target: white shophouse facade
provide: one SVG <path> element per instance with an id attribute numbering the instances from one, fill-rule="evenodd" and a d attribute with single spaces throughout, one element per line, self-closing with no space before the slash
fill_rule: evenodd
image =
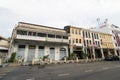
<path id="1" fill-rule="evenodd" d="M 54 60 L 59 60 L 63 58 L 64 56 L 68 56 L 68 36 L 65 30 L 56 28 L 54 28 L 46 26 L 38 25 L 29 23 L 19 22 L 17 26 L 17 28 L 16 26 L 12 33 L 12 38 L 10 46 L 10 50 L 9 52 L 10 54 L 14 52 L 16 52 L 16 57 L 20 56 L 20 57 L 24 58 L 25 63 L 26 61 L 30 61 L 34 58 L 36 59 L 43 58 L 43 56 L 48 55 L 50 56 L 48 57 Z"/>
<path id="2" fill-rule="evenodd" d="M 0 57 L 4 63 L 8 58 L 8 51 L 9 43 L 8 39 L 4 38 L 5 37 L 0 36 Z"/>
<path id="3" fill-rule="evenodd" d="M 88 55 L 93 55 L 93 57 L 98 58 L 104 58 L 104 56 L 103 51 L 101 47 L 100 37 L 98 32 L 87 29 L 83 29 L 83 38 L 84 46 L 83 46 L 85 53 L 90 54 Z M 90 57 L 92 56 L 87 56 Z"/>
<path id="4" fill-rule="evenodd" d="M 116 26 L 112 24 L 111 25 L 109 24 L 105 24 L 103 25 L 102 25 L 98 27 L 93 29 L 93 30 L 105 33 L 111 34 L 112 36 L 113 41 L 115 49 L 114 51 L 116 56 L 117 55 L 120 56 L 120 27 Z"/>

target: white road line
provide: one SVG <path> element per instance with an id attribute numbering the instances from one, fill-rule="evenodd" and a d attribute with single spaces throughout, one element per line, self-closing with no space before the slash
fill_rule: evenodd
<path id="1" fill-rule="evenodd" d="M 36 80 L 33 78 L 29 78 L 31 79 L 25 79 L 28 80 Z"/>
<path id="2" fill-rule="evenodd" d="M 67 76 L 71 74 L 69 73 L 65 73 L 61 74 L 58 74 L 58 76 Z"/>
<path id="3" fill-rule="evenodd" d="M 92 72 L 94 70 L 87 70 L 84 72 Z"/>
<path id="4" fill-rule="evenodd" d="M 105 70 L 109 69 L 109 67 L 104 67 L 101 69 Z"/>
<path id="5" fill-rule="evenodd" d="M 118 67 L 116 68 L 120 67 L 120 65 L 116 65 L 115 67 Z"/>

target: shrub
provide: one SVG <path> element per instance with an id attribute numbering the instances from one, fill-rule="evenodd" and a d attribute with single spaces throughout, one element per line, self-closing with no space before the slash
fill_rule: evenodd
<path id="1" fill-rule="evenodd" d="M 8 62 L 14 62 L 15 61 L 16 53 L 15 52 L 13 53 L 12 54 Z"/>
<path id="2" fill-rule="evenodd" d="M 47 56 L 43 56 L 43 61 L 46 61 L 44 60 L 49 58 L 49 55 L 45 55 Z"/>
<path id="3" fill-rule="evenodd" d="M 88 57 L 88 54 L 87 54 L 83 52 L 82 53 L 82 59 L 86 59 L 84 58 Z"/>
<path id="4" fill-rule="evenodd" d="M 77 57 L 75 53 L 74 53 L 70 54 L 71 55 L 67 58 L 70 60 L 75 60 Z"/>

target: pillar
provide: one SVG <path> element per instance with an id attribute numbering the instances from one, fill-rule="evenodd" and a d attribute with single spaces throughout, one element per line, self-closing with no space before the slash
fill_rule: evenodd
<path id="1" fill-rule="evenodd" d="M 17 52 L 18 50 L 18 44 L 15 44 L 14 47 L 14 51 L 12 52 Z"/>
<path id="2" fill-rule="evenodd" d="M 39 59 L 38 52 L 38 45 L 36 45 L 35 50 L 35 59 Z"/>
<path id="3" fill-rule="evenodd" d="M 28 48 L 29 48 L 27 44 L 25 47 L 25 51 L 24 60 L 25 63 L 27 60 L 28 52 Z"/>
<path id="4" fill-rule="evenodd" d="M 59 55 L 60 55 L 58 51 L 59 48 L 56 46 L 55 47 L 55 60 L 59 60 Z"/>
<path id="5" fill-rule="evenodd" d="M 119 53 L 119 57 L 120 56 L 120 47 L 118 53 L 119 52 L 118 55 Z"/>
<path id="6" fill-rule="evenodd" d="M 73 46 L 70 46 L 70 54 L 73 53 Z"/>
<path id="7" fill-rule="evenodd" d="M 111 55 L 109 48 L 108 50 L 108 55 Z"/>
<path id="8" fill-rule="evenodd" d="M 114 55 L 117 55 L 118 56 L 116 49 L 114 49 Z"/>
<path id="9" fill-rule="evenodd" d="M 45 54 L 43 55 L 49 55 L 50 53 L 50 49 L 49 48 L 51 47 L 45 46 Z"/>
<path id="10" fill-rule="evenodd" d="M 101 48 L 102 59 L 106 58 L 104 56 L 103 49 Z"/>
<path id="11" fill-rule="evenodd" d="M 88 54 L 87 50 L 87 46 L 85 49 L 85 53 Z"/>
<path id="12" fill-rule="evenodd" d="M 0 58 L 0 66 L 2 66 L 2 58 Z"/>
<path id="13" fill-rule="evenodd" d="M 92 50 L 93 54 L 92 52 L 93 56 L 93 59 L 95 59 L 95 48 L 93 46 Z"/>
<path id="14" fill-rule="evenodd" d="M 66 56 L 68 57 L 69 56 L 68 53 L 68 47 L 67 46 L 65 47 L 66 51 Z"/>

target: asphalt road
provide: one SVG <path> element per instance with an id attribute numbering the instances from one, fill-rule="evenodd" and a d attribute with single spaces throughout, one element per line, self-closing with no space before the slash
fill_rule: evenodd
<path id="1" fill-rule="evenodd" d="M 0 80 L 120 80 L 120 61 L 104 62 L 104 61 L 102 62 L 89 63 L 81 64 L 68 64 L 54 65 L 48 66 L 41 68 L 38 69 L 38 66 L 32 67 L 25 66 L 23 67 L 19 67 L 17 68 L 13 71 L 9 73 Z"/>

